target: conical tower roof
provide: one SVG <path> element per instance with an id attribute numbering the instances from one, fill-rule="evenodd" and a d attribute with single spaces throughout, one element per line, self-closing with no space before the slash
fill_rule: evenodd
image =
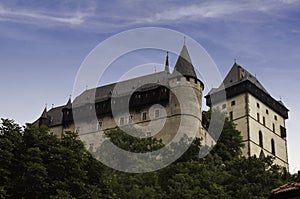
<path id="1" fill-rule="evenodd" d="M 40 118 L 44 118 L 49 119 L 49 114 L 48 116 L 47 108 L 45 107 L 40 117 Z"/>
<path id="2" fill-rule="evenodd" d="M 167 52 L 166 59 L 165 68 L 165 72 L 170 73 L 169 67 L 169 63 L 168 50 Z"/>
<path id="3" fill-rule="evenodd" d="M 64 108 L 68 109 L 72 109 L 72 106 L 71 99 L 70 97 L 67 103 Z"/>
<path id="4" fill-rule="evenodd" d="M 195 72 L 194 67 L 192 64 L 190 56 L 187 49 L 186 45 L 184 44 L 181 51 L 174 68 L 173 75 L 180 75 L 180 74 L 184 76 L 190 77 L 197 78 L 197 76 Z"/>

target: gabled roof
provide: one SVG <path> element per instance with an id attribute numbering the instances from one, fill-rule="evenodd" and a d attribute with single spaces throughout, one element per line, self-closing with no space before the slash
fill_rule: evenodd
<path id="1" fill-rule="evenodd" d="M 197 80 L 197 76 L 195 72 L 194 67 L 192 64 L 191 59 L 188 52 L 186 45 L 184 44 L 181 51 L 174 68 L 173 75 L 180 75 L 180 74 L 184 76 L 196 78 Z"/>
<path id="2" fill-rule="evenodd" d="M 279 100 L 274 99 L 267 91 L 257 79 L 257 78 L 250 73 L 237 63 L 234 63 L 231 69 L 224 79 L 221 85 L 217 88 L 212 88 L 206 96 L 205 95 L 207 105 L 211 107 L 212 103 L 211 96 L 214 96 L 214 102 L 218 101 L 222 101 L 222 92 L 225 91 L 226 93 L 226 98 L 228 99 L 235 96 L 246 92 L 251 94 L 258 99 L 278 113 L 280 115 L 286 119 L 288 118 L 288 110 L 283 103 Z"/>
<path id="3" fill-rule="evenodd" d="M 225 78 L 223 82 L 223 83 L 225 87 L 226 88 L 244 81 L 248 80 L 254 84 L 259 88 L 265 92 L 266 94 L 270 94 L 267 91 L 257 79 L 257 78 L 241 66 L 235 62 L 231 69 Z"/>

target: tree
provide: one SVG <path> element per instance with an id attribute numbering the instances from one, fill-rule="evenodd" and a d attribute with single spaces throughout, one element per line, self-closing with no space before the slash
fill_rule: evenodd
<path id="1" fill-rule="evenodd" d="M 39 128 L 31 124 L 27 124 L 23 129 L 10 120 L 2 120 L 0 127 L 1 148 L 0 152 L 1 186 L 0 193 L 2 198 L 45 198 L 70 194 L 70 197 L 83 198 L 99 198 L 101 195 L 101 190 L 99 184 L 99 180 L 101 173 L 100 169 L 101 165 L 86 151 L 81 141 L 77 139 L 77 135 L 70 132 L 65 133 L 60 140 L 54 135 L 50 134 L 48 129 L 44 127 Z M 92 177 L 97 176 L 97 181 Z M 93 167 L 95 170 L 88 169 Z"/>
<path id="2" fill-rule="evenodd" d="M 273 158 L 267 157 L 262 160 L 255 157 L 246 158 L 241 156 L 241 138 L 233 123 L 226 118 L 222 133 L 218 142 L 213 151 L 204 158 L 198 158 L 201 139 L 195 139 L 185 153 L 177 160 L 165 168 L 152 172 L 137 174 L 126 173 L 109 168 L 98 161 L 85 149 L 83 144 L 74 132 L 65 132 L 60 139 L 49 132 L 46 127 L 39 127 L 29 124 L 22 128 L 11 120 L 2 119 L 0 125 L 0 198 L 132 198 L 244 198 L 264 198 L 268 196 L 271 190 L 289 181 L 299 181 L 299 173 L 292 175 L 282 168 L 273 164 Z M 109 139 L 115 144 L 125 150 L 140 153 L 157 150 L 164 146 L 161 141 L 154 138 L 141 139 L 130 136 L 118 129 L 105 132 Z M 188 140 L 184 137 L 180 142 L 174 144 L 169 150 L 175 149 Z M 205 113 L 202 120 L 209 122 L 209 112 Z M 115 155 L 109 153 L 105 155 Z"/>

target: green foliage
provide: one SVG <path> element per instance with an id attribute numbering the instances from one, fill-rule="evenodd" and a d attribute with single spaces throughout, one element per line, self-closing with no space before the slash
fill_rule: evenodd
<path id="1" fill-rule="evenodd" d="M 242 142 L 240 132 L 236 130 L 232 122 L 226 119 L 222 133 L 216 146 L 205 158 L 199 159 L 199 151 L 202 141 L 198 138 L 194 140 L 188 150 L 176 161 L 170 165 L 158 171 L 140 174 L 133 174 L 116 171 L 103 165 L 92 156 L 84 147 L 83 143 L 78 139 L 76 134 L 71 132 L 65 132 L 60 139 L 49 133 L 48 129 L 44 127 L 39 128 L 29 124 L 22 128 L 10 120 L 1 120 L 0 129 L 0 198 L 50 198 L 54 199 L 67 198 L 154 198 L 163 199 L 176 198 L 266 198 L 272 189 L 281 185 L 288 181 L 300 181 L 300 173 L 292 175 L 278 166 L 273 164 L 273 159 L 269 157 L 262 160 L 255 157 L 246 158 L 241 156 Z M 139 139 L 126 134 L 119 129 L 115 129 L 105 133 L 115 145 L 128 151 L 139 153 L 157 150 L 164 146 L 161 141 L 154 138 Z M 203 118 L 204 126 L 208 127 L 211 112 L 204 112 Z M 184 139 L 171 146 L 170 150 L 179 147 L 189 140 Z"/>
<path id="2" fill-rule="evenodd" d="M 0 135 L 1 147 L 0 152 L 1 186 L 0 193 L 2 198 L 47 198 L 51 197 L 58 198 L 79 198 L 87 196 L 83 198 L 99 198 L 101 195 L 100 186 L 94 186 L 99 184 L 100 173 L 100 169 L 96 169 L 97 173 L 95 176 L 95 170 L 90 171 L 89 167 L 96 168 L 101 166 L 85 149 L 81 141 L 78 140 L 76 134 L 69 132 L 65 133 L 60 139 L 49 133 L 48 129 L 44 127 L 38 128 L 36 126 L 28 124 L 23 130 L 11 120 L 2 120 L 0 127 Z M 93 178 L 97 175 L 97 181 Z M 93 188 L 93 192 L 89 191 Z M 98 195 L 93 194 L 98 192 Z"/>
<path id="3" fill-rule="evenodd" d="M 142 134 L 143 132 L 133 128 L 128 128 L 124 130 L 129 131 L 138 136 L 133 136 L 129 135 L 118 128 L 115 129 L 112 129 L 106 132 L 105 133 L 108 138 L 110 138 L 110 141 L 116 145 L 117 146 L 127 151 L 129 151 L 137 153 L 141 153 L 158 150 L 164 146 L 161 140 L 157 140 L 156 138 L 152 137 L 143 138 L 139 138 L 138 135 Z"/>

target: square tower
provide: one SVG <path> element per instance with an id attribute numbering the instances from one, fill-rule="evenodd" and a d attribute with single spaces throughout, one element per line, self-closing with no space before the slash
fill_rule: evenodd
<path id="1" fill-rule="evenodd" d="M 241 133 L 245 147 L 242 150 L 243 155 L 247 157 L 256 155 L 257 157 L 262 158 L 269 155 L 275 157 L 274 163 L 284 167 L 288 169 L 287 145 L 285 120 L 288 119 L 288 110 L 282 102 L 273 98 L 256 78 L 241 66 L 235 63 L 223 81 L 226 94 L 226 102 L 218 102 L 213 105 L 221 110 L 226 110 L 227 115 L 236 125 L 237 130 L 241 131 Z M 205 96 L 207 105 L 211 107 L 211 98 L 218 95 L 218 92 L 221 92 L 222 86 L 212 89 L 207 96 Z"/>

